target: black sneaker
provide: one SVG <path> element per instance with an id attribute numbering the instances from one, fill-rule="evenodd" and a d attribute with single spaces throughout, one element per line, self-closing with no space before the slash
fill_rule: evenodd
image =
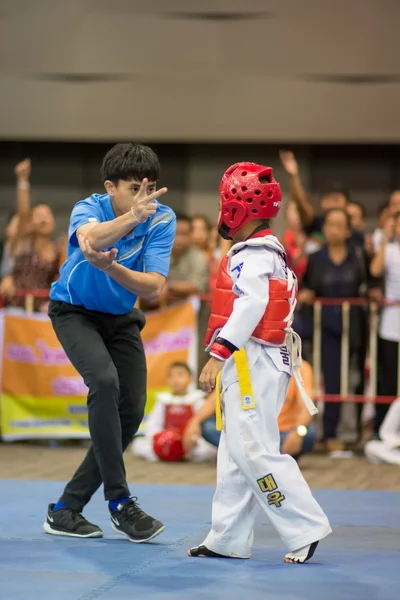
<path id="1" fill-rule="evenodd" d="M 96 538 L 103 537 L 103 532 L 99 527 L 87 521 L 83 516 L 83 515 L 69 508 L 53 511 L 55 504 L 49 504 L 47 517 L 43 525 L 43 528 L 46 533 L 54 535 L 74 537 L 85 538 Z"/>
<path id="2" fill-rule="evenodd" d="M 148 542 L 162 532 L 166 528 L 161 522 L 146 514 L 137 504 L 137 498 L 132 498 L 127 504 L 119 504 L 116 510 L 111 512 L 111 516 L 112 528 L 118 533 L 126 536 L 132 542 L 137 543 Z"/>

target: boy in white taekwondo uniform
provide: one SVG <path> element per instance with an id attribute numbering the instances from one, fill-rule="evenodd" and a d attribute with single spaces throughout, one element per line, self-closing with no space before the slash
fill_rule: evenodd
<path id="1" fill-rule="evenodd" d="M 301 342 L 291 328 L 297 286 L 294 275 L 287 266 L 284 249 L 271 232 L 268 219 L 276 217 L 282 204 L 280 187 L 273 177 L 271 168 L 249 163 L 238 163 L 227 169 L 220 186 L 220 213 L 218 227 L 221 236 L 236 242 L 221 264 L 206 340 L 207 349 L 211 356 L 200 377 L 200 387 L 208 393 L 216 386 L 217 398 L 222 394 L 222 416 L 217 404 L 217 420 L 223 428 L 218 452 L 217 485 L 212 508 L 212 527 L 202 545 L 188 551 L 189 556 L 251 558 L 255 518 L 259 507 L 266 513 L 289 551 L 284 562 L 303 563 L 313 556 L 319 541 L 332 531 L 325 514 L 314 498 L 295 461 L 291 456 L 280 454 L 280 439 L 277 419 L 285 399 L 292 371 L 301 394 L 311 414 L 315 414 L 317 410 L 305 392 L 299 372 L 301 361 Z"/>

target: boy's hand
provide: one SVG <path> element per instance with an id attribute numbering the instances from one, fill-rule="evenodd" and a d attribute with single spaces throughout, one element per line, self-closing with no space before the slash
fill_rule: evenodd
<path id="1" fill-rule="evenodd" d="M 199 379 L 200 388 L 207 393 L 211 393 L 215 388 L 216 382 L 216 378 L 218 374 L 222 369 L 224 365 L 224 361 L 211 357 L 203 369 Z"/>

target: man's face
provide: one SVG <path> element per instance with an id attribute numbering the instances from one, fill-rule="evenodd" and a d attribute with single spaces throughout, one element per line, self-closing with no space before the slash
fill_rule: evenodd
<path id="1" fill-rule="evenodd" d="M 390 214 L 392 217 L 396 214 L 400 212 L 400 190 L 396 190 L 390 195 L 389 202 L 389 210 Z"/>
<path id="2" fill-rule="evenodd" d="M 361 207 L 357 204 L 349 203 L 347 206 L 347 212 L 350 217 L 352 229 L 360 231 L 364 231 L 366 225 Z"/>
<path id="3" fill-rule="evenodd" d="M 119 180 L 116 186 L 112 181 L 107 181 L 104 183 L 106 190 L 112 199 L 114 208 L 118 214 L 117 216 L 125 214 L 131 210 L 135 203 L 135 198 L 140 190 L 141 182 L 134 180 L 127 181 L 125 180 Z M 148 182 L 146 189 L 148 195 L 152 194 L 156 189 L 156 182 Z"/>
<path id="4" fill-rule="evenodd" d="M 191 226 L 190 222 L 183 220 L 177 220 L 176 225 L 176 234 L 173 247 L 173 255 L 179 255 L 183 254 L 187 250 L 188 250 L 191 244 Z"/>
<path id="5" fill-rule="evenodd" d="M 346 209 L 347 201 L 346 197 L 343 193 L 331 193 L 325 194 L 321 197 L 321 201 L 320 201 L 322 212 L 325 213 L 329 210 L 334 209 Z"/>

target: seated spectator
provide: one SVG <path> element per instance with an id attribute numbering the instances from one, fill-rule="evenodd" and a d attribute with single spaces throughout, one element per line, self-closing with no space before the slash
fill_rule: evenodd
<path id="1" fill-rule="evenodd" d="M 184 447 L 182 441 L 188 423 L 201 409 L 204 402 L 204 393 L 198 390 L 190 392 L 189 388 L 192 382 L 192 375 L 189 366 L 185 363 L 175 362 L 170 365 L 168 371 L 168 385 L 171 391 L 157 394 L 157 399 L 155 405 L 145 421 L 143 435 L 135 438 L 132 445 L 133 454 L 149 461 L 166 460 L 164 461 L 190 460 L 197 462 L 207 460 L 216 456 L 215 448 L 199 436 L 192 435 L 190 440 L 191 444 Z"/>
<path id="2" fill-rule="evenodd" d="M 372 440 L 366 443 L 364 450 L 366 458 L 371 462 L 377 464 L 384 463 L 400 465 L 400 397 L 392 403 L 384 419 L 379 431 L 379 436 L 381 441 L 376 440 Z"/>
<path id="3" fill-rule="evenodd" d="M 313 450 L 317 435 L 316 428 L 308 411 L 299 393 L 293 377 L 291 378 L 285 402 L 280 413 L 278 421 L 281 443 L 281 454 L 289 454 L 297 460 L 302 455 Z M 312 398 L 314 394 L 313 385 L 313 373 L 311 365 L 307 362 L 303 360 L 300 371 L 307 394 Z"/>
<path id="4" fill-rule="evenodd" d="M 316 429 L 311 417 L 300 396 L 293 377 L 288 388 L 287 396 L 278 420 L 281 443 L 281 453 L 289 454 L 298 460 L 300 456 L 312 450 L 316 439 Z M 216 421 L 215 417 L 216 401 L 215 393 L 212 393 L 207 399 L 196 415 L 193 416 L 187 425 L 183 437 L 184 447 L 190 449 L 193 443 L 192 439 L 197 439 L 200 435 L 212 445 L 218 447 L 221 432 L 216 430 Z M 313 395 L 312 369 L 310 364 L 303 361 L 300 371 L 304 382 L 305 388 L 311 398 Z"/>
<path id="5" fill-rule="evenodd" d="M 345 209 L 332 209 L 325 214 L 323 231 L 326 243 L 318 253 L 310 255 L 307 268 L 303 278 L 303 288 L 299 293 L 299 303 L 312 304 L 315 297 L 328 298 L 348 298 L 361 297 L 366 295 L 370 279 L 366 264 L 365 256 L 359 255 L 360 249 L 347 243 L 351 234 L 350 219 Z M 341 363 L 342 306 L 323 306 L 322 311 L 322 370 L 324 378 L 325 394 L 340 395 Z M 354 373 L 357 378 L 357 391 L 363 394 L 363 367 L 365 359 L 365 311 L 363 307 L 352 306 L 350 312 L 350 360 L 354 367 Z M 336 439 L 341 410 L 341 402 L 326 402 L 324 410 L 323 419 L 325 445 L 328 452 L 344 451 L 343 445 Z M 358 410 L 361 418 L 361 405 Z M 349 390 L 353 394 L 356 390 Z"/>
<path id="6" fill-rule="evenodd" d="M 30 202 L 30 176 L 31 168 L 29 158 L 17 165 L 15 171 L 17 178 L 17 204 L 18 226 L 16 234 L 10 244 L 10 253 L 12 264 L 12 272 L 6 275 L 0 284 L 0 293 L 7 297 L 7 304 L 14 306 L 24 306 L 24 297 L 13 297 L 17 291 L 48 290 L 57 276 L 59 267 L 59 257 L 55 245 L 51 239 L 55 224 L 54 216 L 49 206 L 42 204 L 31 209 Z M 37 298 L 34 304 L 35 310 L 40 310 L 48 304 Z"/>
<path id="7" fill-rule="evenodd" d="M 378 383 L 377 387 L 378 395 L 397 397 L 398 389 L 397 383 L 398 375 L 398 349 L 400 338 L 400 306 L 383 306 L 380 319 L 378 343 Z M 389 217 L 386 221 L 382 243 L 378 252 L 372 260 L 370 269 L 373 276 L 378 277 L 384 276 L 384 297 L 387 302 L 400 302 L 400 211 L 393 217 Z M 375 419 L 374 431 L 377 436 L 390 405 L 378 403 L 375 407 Z"/>

